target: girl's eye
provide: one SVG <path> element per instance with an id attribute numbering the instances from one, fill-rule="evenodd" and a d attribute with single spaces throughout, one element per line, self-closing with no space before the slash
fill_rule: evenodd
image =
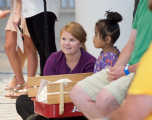
<path id="1" fill-rule="evenodd" d="M 71 41 L 74 41 L 74 39 L 71 39 Z"/>
<path id="2" fill-rule="evenodd" d="M 97 34 L 94 35 L 97 37 Z"/>
<path id="3" fill-rule="evenodd" d="M 67 40 L 64 38 L 62 38 L 62 40 Z"/>

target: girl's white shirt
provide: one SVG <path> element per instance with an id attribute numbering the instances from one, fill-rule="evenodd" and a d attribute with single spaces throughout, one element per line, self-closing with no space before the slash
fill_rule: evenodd
<path id="1" fill-rule="evenodd" d="M 22 14 L 24 18 L 28 18 L 36 15 L 40 13 L 44 12 L 44 1 L 42 0 L 21 0 L 22 2 Z M 47 6 L 47 11 L 49 12 L 53 12 L 56 16 L 58 20 L 60 5 L 60 1 L 58 0 L 46 0 Z"/>

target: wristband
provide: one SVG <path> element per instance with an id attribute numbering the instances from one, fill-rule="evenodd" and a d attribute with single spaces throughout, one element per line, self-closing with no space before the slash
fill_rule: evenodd
<path id="1" fill-rule="evenodd" d="M 124 68 L 124 71 L 126 75 L 129 75 L 130 73 L 128 69 L 129 65 L 128 63 Z"/>

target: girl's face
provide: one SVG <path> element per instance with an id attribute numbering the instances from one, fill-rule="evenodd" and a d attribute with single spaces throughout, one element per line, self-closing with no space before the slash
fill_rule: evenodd
<path id="1" fill-rule="evenodd" d="M 60 41 L 61 50 L 66 54 L 64 55 L 73 55 L 79 52 L 80 50 L 80 48 L 82 45 L 79 40 L 78 40 L 71 35 L 71 34 L 64 30 L 61 36 Z"/>
<path id="2" fill-rule="evenodd" d="M 100 38 L 100 35 L 98 31 L 97 27 L 95 27 L 95 34 L 93 38 L 93 43 L 95 48 L 104 48 L 106 46 L 106 42 L 102 39 L 102 35 Z"/>

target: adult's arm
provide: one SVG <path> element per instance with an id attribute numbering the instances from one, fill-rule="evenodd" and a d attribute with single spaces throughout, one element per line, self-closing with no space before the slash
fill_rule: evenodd
<path id="1" fill-rule="evenodd" d="M 132 65 L 128 67 L 130 73 L 132 73 L 136 72 L 136 70 L 139 64 L 139 62 L 137 63 Z"/>
<path id="2" fill-rule="evenodd" d="M 152 96 L 146 95 L 128 95 L 125 102 L 124 103 L 121 107 L 112 114 L 109 120 L 145 120 L 146 116 L 147 118 L 150 113 L 151 115 L 152 110 Z"/>
<path id="3" fill-rule="evenodd" d="M 8 13 L 10 13 L 10 11 L 8 10 L 4 11 L 0 10 L 0 19 L 6 18 Z"/>
<path id="4" fill-rule="evenodd" d="M 21 0 L 15 0 L 17 1 L 16 6 L 16 8 L 14 14 L 13 21 L 12 21 L 16 30 L 18 30 L 17 27 L 20 23 L 21 18 L 21 14 L 22 2 Z"/>
<path id="5" fill-rule="evenodd" d="M 122 51 L 117 61 L 114 66 L 115 67 L 109 67 L 110 71 L 107 72 L 107 73 L 109 77 L 107 79 L 110 81 L 116 80 L 121 77 L 126 75 L 124 71 L 124 68 L 127 63 L 130 59 L 131 58 L 131 54 L 133 51 L 135 46 L 135 42 L 137 34 L 137 30 L 136 29 L 132 29 L 130 38 L 128 42 Z M 130 72 L 135 72 L 138 65 L 138 63 L 135 64 L 130 66 L 129 67 L 129 72 L 132 73 Z"/>
<path id="6" fill-rule="evenodd" d="M 136 29 L 132 29 L 130 38 L 128 42 L 124 48 L 123 48 L 122 52 L 121 52 L 119 57 L 117 61 L 114 66 L 114 67 L 117 66 L 125 66 L 129 60 L 130 60 L 132 51 L 134 50 L 136 37 L 137 35 L 137 30 Z"/>

